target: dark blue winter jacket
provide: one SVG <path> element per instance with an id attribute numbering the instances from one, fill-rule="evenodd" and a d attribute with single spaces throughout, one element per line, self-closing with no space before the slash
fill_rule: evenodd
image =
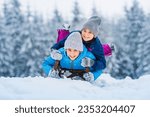
<path id="1" fill-rule="evenodd" d="M 100 70 L 102 70 L 106 68 L 106 62 L 103 49 L 102 45 L 99 38 L 97 37 L 95 38 L 94 38 L 90 41 L 84 41 L 83 39 L 83 43 L 89 51 L 91 51 L 96 58 L 96 61 L 93 67 L 93 69 Z M 55 44 L 51 47 L 54 49 L 58 49 L 62 47 L 64 47 L 65 40 L 68 38 L 66 36 L 66 38 L 58 43 Z M 79 31 L 72 31 L 74 32 L 78 32 L 82 33 Z M 72 33 L 71 31 L 70 35 Z"/>
<path id="2" fill-rule="evenodd" d="M 87 50 L 87 49 L 84 45 L 84 49 L 75 60 L 72 61 L 69 57 L 68 57 L 64 48 L 60 48 L 59 51 L 60 51 L 62 55 L 62 59 L 60 61 L 60 67 L 63 68 L 68 69 L 81 70 L 85 70 L 85 67 L 81 66 L 82 59 L 85 57 L 92 58 L 90 59 L 95 60 L 95 58 L 93 54 Z M 48 75 L 51 70 L 53 67 L 55 63 L 55 60 L 50 57 L 49 57 L 45 59 L 42 65 L 42 67 L 45 73 Z M 94 80 L 95 80 L 101 75 L 102 71 L 103 70 L 96 70 L 91 67 L 90 68 L 90 72 L 92 72 L 94 76 Z"/>

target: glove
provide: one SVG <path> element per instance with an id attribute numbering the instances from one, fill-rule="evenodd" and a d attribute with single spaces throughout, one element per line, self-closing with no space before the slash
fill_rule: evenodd
<path id="1" fill-rule="evenodd" d="M 84 73 L 83 77 L 86 81 L 91 82 L 95 81 L 94 80 L 94 76 L 93 73 L 89 72 L 88 73 Z"/>
<path id="2" fill-rule="evenodd" d="M 82 59 L 81 66 L 85 67 L 89 67 L 93 66 L 94 62 L 95 61 L 90 58 L 86 57 Z"/>
<path id="3" fill-rule="evenodd" d="M 52 49 L 50 53 L 50 57 L 51 55 L 52 59 L 57 60 L 61 60 L 62 59 L 62 55 L 60 51 L 58 50 Z"/>
<path id="4" fill-rule="evenodd" d="M 68 30 L 69 30 L 71 26 L 68 24 L 66 23 L 62 25 L 63 29 Z"/>
<path id="5" fill-rule="evenodd" d="M 47 76 L 54 78 L 60 78 L 58 74 L 59 74 L 58 70 L 56 70 L 52 69 L 49 73 L 49 75 Z"/>

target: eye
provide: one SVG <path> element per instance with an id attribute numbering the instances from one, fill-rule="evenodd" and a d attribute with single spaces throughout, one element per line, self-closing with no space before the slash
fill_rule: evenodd
<path id="1" fill-rule="evenodd" d="M 89 34 L 93 34 L 90 30 Z"/>
<path id="2" fill-rule="evenodd" d="M 68 49 L 68 51 L 71 51 L 71 49 Z"/>
<path id="3" fill-rule="evenodd" d="M 83 32 L 86 32 L 86 30 L 83 30 Z"/>

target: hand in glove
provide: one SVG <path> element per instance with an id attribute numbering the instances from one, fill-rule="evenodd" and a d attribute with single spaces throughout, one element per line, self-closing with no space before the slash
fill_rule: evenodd
<path id="1" fill-rule="evenodd" d="M 56 70 L 52 69 L 49 73 L 49 75 L 47 76 L 54 78 L 59 78 L 59 77 L 58 73 L 59 74 L 58 70 Z"/>
<path id="2" fill-rule="evenodd" d="M 51 55 L 52 59 L 57 60 L 61 60 L 62 59 L 62 55 L 60 51 L 58 50 L 52 49 L 50 53 L 50 57 Z"/>
<path id="3" fill-rule="evenodd" d="M 89 72 L 88 73 L 84 73 L 83 77 L 86 81 L 91 82 L 95 81 L 94 80 L 94 76 L 93 73 Z"/>
<path id="4" fill-rule="evenodd" d="M 90 58 L 86 57 L 82 59 L 81 66 L 85 67 L 89 67 L 93 66 L 94 62 L 95 61 Z"/>

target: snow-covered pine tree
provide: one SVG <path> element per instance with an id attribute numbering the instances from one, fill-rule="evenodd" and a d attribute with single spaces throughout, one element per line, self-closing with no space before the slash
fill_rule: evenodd
<path id="1" fill-rule="evenodd" d="M 27 13 L 23 16 L 25 17 L 24 19 L 24 23 L 22 29 L 21 38 L 23 42 L 23 44 L 20 51 L 21 53 L 20 58 L 24 61 L 24 65 L 22 66 L 25 66 L 21 69 L 22 71 L 21 76 L 31 76 L 29 75 L 33 73 L 31 73 L 31 68 L 34 67 L 34 64 L 30 64 L 34 62 L 31 62 L 31 63 L 28 61 L 33 61 L 33 59 L 31 55 L 33 51 L 31 50 L 34 50 L 33 45 L 34 42 L 32 32 L 33 20 L 34 18 L 30 10 L 30 8 L 28 5 L 27 9 Z"/>
<path id="2" fill-rule="evenodd" d="M 23 43 L 23 42 L 20 37 L 22 29 L 23 21 L 23 16 L 20 9 L 20 4 L 18 0 L 9 0 L 8 3 L 7 7 L 7 11 L 8 12 L 4 11 L 4 17 L 6 21 L 5 22 L 7 23 L 5 23 L 7 34 L 7 39 L 5 40 L 9 40 L 10 46 L 9 44 L 8 52 L 12 54 L 7 58 L 9 58 L 11 62 L 10 61 L 9 65 L 10 76 L 20 76 L 21 72 L 21 70 L 20 70 L 23 66 L 22 67 L 22 62 L 23 62 L 21 58 L 20 60 L 20 50 Z"/>
<path id="3" fill-rule="evenodd" d="M 137 71 L 137 70 L 140 65 L 140 63 L 138 63 L 138 60 L 141 59 L 140 56 L 140 54 L 142 54 L 141 52 L 139 55 L 138 50 L 141 48 L 138 48 L 138 43 L 139 45 L 140 39 L 138 37 L 139 33 L 141 33 L 141 29 L 142 30 L 145 17 L 144 13 L 142 8 L 139 7 L 139 5 L 138 1 L 134 0 L 133 5 L 128 11 L 126 8 L 126 16 L 128 23 L 127 25 L 129 25 L 129 29 L 126 36 L 127 42 L 126 44 L 130 46 L 128 49 L 128 53 L 130 57 L 130 62 L 127 63 L 128 67 L 132 65 L 132 70 L 130 72 L 130 76 L 134 79 L 138 78 L 139 77 L 136 71 Z"/>
<path id="4" fill-rule="evenodd" d="M 6 44 L 6 40 L 5 36 L 6 36 L 4 33 L 4 19 L 1 15 L 0 17 L 0 69 L 1 67 L 0 72 L 0 76 L 7 76 L 5 75 L 9 74 L 7 68 L 8 68 L 7 64 L 8 66 L 9 62 L 6 57 L 7 57 L 6 53 L 7 54 Z"/>
<path id="5" fill-rule="evenodd" d="M 140 77 L 142 75 L 146 74 L 150 74 L 150 63 L 149 65 L 150 59 L 150 54 L 149 56 L 150 50 L 150 32 L 149 34 L 150 26 L 150 21 L 149 23 L 150 19 L 150 15 L 148 18 L 147 16 L 145 23 L 144 21 L 144 25 L 142 29 L 138 35 L 139 42 L 138 43 L 138 49 L 137 53 L 139 56 L 137 57 L 139 57 L 138 61 L 137 61 L 139 65 L 136 71 L 137 76 Z"/>
<path id="6" fill-rule="evenodd" d="M 9 33 L 10 32 L 6 32 L 9 30 L 8 24 L 9 26 L 9 13 L 8 4 L 5 2 L 4 1 L 3 8 L 3 17 L 2 15 L 0 22 L 1 20 L 1 27 L 0 31 L 1 29 L 0 33 L 1 31 L 0 42 L 0 52 L 1 50 L 0 55 L 0 67 L 3 69 L 0 69 L 0 76 L 9 76 L 10 74 L 10 69 L 8 69 L 11 62 L 11 59 L 12 53 L 8 53 L 11 52 L 13 48 L 11 48 L 10 44 L 11 46 L 9 35 L 8 37 Z"/>
<path id="7" fill-rule="evenodd" d="M 136 71 L 140 65 L 139 60 L 141 55 L 138 53 L 138 49 L 141 49 L 138 46 L 140 40 L 138 36 L 141 31 L 143 27 L 144 19 L 145 16 L 142 9 L 139 7 L 139 3 L 135 0 L 134 2 L 133 0 L 133 5 L 129 10 L 125 9 L 126 17 L 127 18 L 118 25 L 117 26 L 120 31 L 116 32 L 117 34 L 121 36 L 116 36 L 117 40 L 116 39 L 116 44 L 118 39 L 122 40 L 120 42 L 122 43 L 119 43 L 117 48 L 121 47 L 122 48 L 118 50 L 124 56 L 117 55 L 120 57 L 115 59 L 117 65 L 118 60 L 120 64 L 120 65 L 119 69 L 123 70 L 125 72 L 121 72 L 124 73 L 126 73 L 126 75 L 122 74 L 122 77 L 123 76 L 129 76 L 135 79 L 139 77 Z M 117 78 L 118 74 L 120 76 L 121 74 L 120 72 L 119 72 L 115 74 Z M 120 30 L 120 28 L 123 28 L 123 30 Z M 117 69 L 119 68 L 115 68 L 113 69 Z M 125 60 L 125 61 L 123 60 L 124 58 Z"/>
<path id="8" fill-rule="evenodd" d="M 83 21 L 82 13 L 81 13 L 79 5 L 77 1 L 75 1 L 74 4 L 72 12 L 73 15 L 71 25 L 71 31 L 72 29 L 75 30 L 79 30 L 80 29 L 82 25 L 81 24 Z"/>
<path id="9" fill-rule="evenodd" d="M 19 60 L 19 51 L 21 46 L 20 33 L 23 19 L 22 15 L 20 11 L 20 5 L 18 1 L 16 0 L 10 0 L 4 3 L 3 12 L 3 16 L 4 20 L 3 21 L 4 25 L 3 32 L 3 40 L 5 40 L 3 44 L 3 48 L 5 49 L 5 54 L 3 56 L 3 67 L 4 72 L 3 75 L 8 76 L 17 76 L 15 75 L 19 74 L 19 70 L 18 66 L 21 64 Z"/>
<path id="10" fill-rule="evenodd" d="M 27 18 L 31 18 L 31 20 L 28 20 L 29 26 L 25 28 L 28 29 L 29 37 L 27 38 L 25 43 L 22 49 L 26 51 L 24 53 L 28 59 L 27 61 L 27 65 L 29 69 L 28 74 L 25 75 L 31 74 L 29 75 L 32 76 L 36 76 L 41 74 L 42 72 L 41 66 L 43 58 L 44 58 L 45 54 L 45 49 L 48 49 L 47 45 L 48 43 L 46 41 L 44 33 L 45 31 L 44 27 L 44 23 L 42 19 L 41 18 L 43 17 L 39 16 L 35 11 L 35 15 L 34 13 L 33 17 L 31 16 Z M 28 45 L 29 43 L 30 45 L 30 46 Z M 27 47 L 29 48 L 26 48 Z"/>
<path id="11" fill-rule="evenodd" d="M 125 77 L 130 75 L 130 72 L 132 67 L 128 65 L 127 67 L 128 60 L 129 62 L 130 60 L 130 56 L 129 58 L 127 48 L 129 47 L 125 44 L 127 43 L 126 41 L 128 40 L 123 39 L 126 37 L 126 33 L 122 33 L 125 32 L 127 32 L 128 29 L 126 23 L 128 22 L 124 19 L 120 19 L 117 23 L 118 24 L 114 24 L 112 32 L 113 42 L 116 44 L 114 45 L 118 48 L 115 50 L 115 54 L 113 54 L 113 55 L 109 60 L 108 66 L 108 70 L 111 74 L 114 77 L 118 79 L 122 79 L 125 78 Z"/>
<path id="12" fill-rule="evenodd" d="M 48 27 L 49 25 L 50 35 L 51 33 L 50 39 L 52 40 L 56 40 L 57 36 L 57 29 L 62 28 L 62 26 L 64 22 L 63 18 L 57 8 L 56 6 L 53 13 L 53 16 L 51 20 L 50 22 L 49 20 L 49 24 Z"/>
<path id="13" fill-rule="evenodd" d="M 96 8 L 94 1 L 93 4 L 91 16 L 98 16 L 98 12 Z"/>

